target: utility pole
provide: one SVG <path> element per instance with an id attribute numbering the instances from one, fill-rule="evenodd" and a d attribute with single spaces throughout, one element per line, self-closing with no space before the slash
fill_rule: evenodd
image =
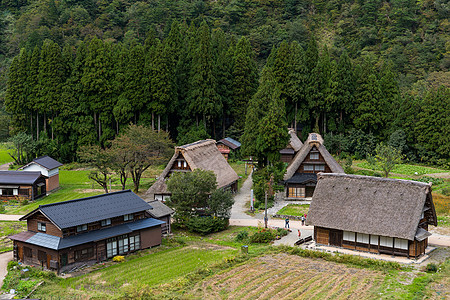
<path id="1" fill-rule="evenodd" d="M 264 216 L 265 228 L 267 228 L 268 227 L 268 223 L 267 208 L 268 199 L 267 194 L 267 190 L 265 193 L 265 218 Z"/>

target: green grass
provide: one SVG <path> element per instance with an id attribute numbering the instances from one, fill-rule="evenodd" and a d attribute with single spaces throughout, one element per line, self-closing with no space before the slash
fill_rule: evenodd
<path id="1" fill-rule="evenodd" d="M 392 173 L 407 175 L 422 175 L 427 174 L 440 173 L 449 172 L 449 170 L 447 170 L 435 168 L 423 166 L 408 164 L 399 164 L 395 166 L 391 172 Z M 370 164 L 366 162 L 362 162 L 360 163 L 356 163 L 356 166 L 361 168 L 368 169 L 372 169 L 372 166 L 368 165 Z M 375 170 L 381 171 L 381 169 L 375 166 Z"/>
<path id="2" fill-rule="evenodd" d="M 13 246 L 12 240 L 6 237 L 26 230 L 26 222 L 18 221 L 0 221 L 0 236 L 3 237 L 0 241 L 0 252 L 3 252 L 12 250 Z"/>
<path id="3" fill-rule="evenodd" d="M 242 186 L 242 185 L 248 177 L 250 174 L 252 170 L 250 165 L 247 166 L 247 174 L 245 174 L 245 162 L 241 161 L 237 161 L 233 162 L 229 161 L 230 166 L 232 167 L 237 174 L 237 175 L 241 177 L 238 182 L 238 188 L 239 190 Z"/>
<path id="4" fill-rule="evenodd" d="M 284 207 L 276 213 L 279 215 L 300 216 L 298 217 L 305 215 L 303 214 L 307 214 L 309 210 L 309 204 L 301 204 L 303 205 L 295 204 L 288 204 L 288 205 Z"/>
<path id="5" fill-rule="evenodd" d="M 8 147 L 6 143 L 0 143 L 0 165 L 3 164 L 10 162 L 14 161 L 13 160 L 8 153 Z"/>

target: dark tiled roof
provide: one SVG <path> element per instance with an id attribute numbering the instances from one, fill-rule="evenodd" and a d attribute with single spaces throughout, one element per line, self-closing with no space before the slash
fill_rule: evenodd
<path id="1" fill-rule="evenodd" d="M 63 164 L 48 156 L 43 156 L 33 160 L 33 162 L 34 162 L 40 165 L 49 170 L 54 169 L 63 165 Z"/>
<path id="2" fill-rule="evenodd" d="M 294 173 L 296 174 L 289 179 L 284 182 L 289 183 L 294 183 L 301 184 L 309 182 L 317 182 L 317 174 L 311 173 Z"/>
<path id="3" fill-rule="evenodd" d="M 0 171 L 0 184 L 16 184 L 20 185 L 21 184 L 32 185 L 41 175 L 42 177 L 41 172 L 37 171 L 38 172 L 34 172 L 12 171 Z"/>
<path id="4" fill-rule="evenodd" d="M 119 216 L 147 210 L 152 208 L 150 205 L 130 190 L 126 190 L 79 199 L 44 205 L 39 206 L 36 210 L 21 218 L 21 220 L 25 220 L 30 215 L 37 211 L 41 211 L 46 216 L 57 226 L 61 229 L 89 223 Z"/>
<path id="5" fill-rule="evenodd" d="M 227 137 L 227 138 L 222 139 L 217 142 L 218 143 L 222 143 L 227 146 L 231 148 L 233 150 L 237 149 L 237 148 L 241 147 L 241 143 L 231 138 Z"/>
<path id="6" fill-rule="evenodd" d="M 153 200 L 155 201 L 150 201 L 149 204 L 154 208 L 148 211 L 152 217 L 157 218 L 173 214 L 175 212 L 172 209 L 158 200 Z"/>
<path id="7" fill-rule="evenodd" d="M 146 228 L 154 227 L 165 223 L 164 222 L 151 218 L 148 218 L 129 223 L 127 223 L 111 227 L 88 232 L 83 234 L 62 238 L 42 233 L 24 232 L 9 237 L 13 240 L 17 240 L 55 250 L 58 250 L 83 244 L 95 241 L 103 240 L 112 237 L 133 232 L 134 231 Z"/>

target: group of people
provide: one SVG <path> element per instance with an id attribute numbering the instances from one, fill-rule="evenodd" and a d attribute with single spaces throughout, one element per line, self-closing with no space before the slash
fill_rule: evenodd
<path id="1" fill-rule="evenodd" d="M 305 214 L 301 216 L 301 221 L 303 227 L 305 224 L 306 219 L 307 215 L 308 214 Z M 289 225 L 289 217 L 286 217 L 285 222 L 285 228 L 290 228 Z"/>

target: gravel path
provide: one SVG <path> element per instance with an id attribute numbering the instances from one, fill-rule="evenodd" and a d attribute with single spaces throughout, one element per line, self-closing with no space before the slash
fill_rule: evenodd
<path id="1" fill-rule="evenodd" d="M 246 209 L 247 211 L 246 204 L 246 203 L 250 201 L 251 197 L 252 179 L 252 175 L 251 173 L 243 184 L 241 188 L 238 192 L 234 197 L 235 202 L 231 210 L 231 219 L 252 219 L 254 218 L 250 216 L 245 213 Z"/>
<path id="2" fill-rule="evenodd" d="M 3 281 L 7 273 L 7 265 L 9 261 L 13 260 L 13 253 L 14 252 L 10 251 L 8 252 L 7 252 L 0 254 L 0 286 L 4 285 L 3 284 Z"/>
<path id="3" fill-rule="evenodd" d="M 8 162 L 10 163 L 7 163 L 0 165 L 0 170 L 2 171 L 9 170 L 9 166 L 13 163 L 12 162 Z"/>

